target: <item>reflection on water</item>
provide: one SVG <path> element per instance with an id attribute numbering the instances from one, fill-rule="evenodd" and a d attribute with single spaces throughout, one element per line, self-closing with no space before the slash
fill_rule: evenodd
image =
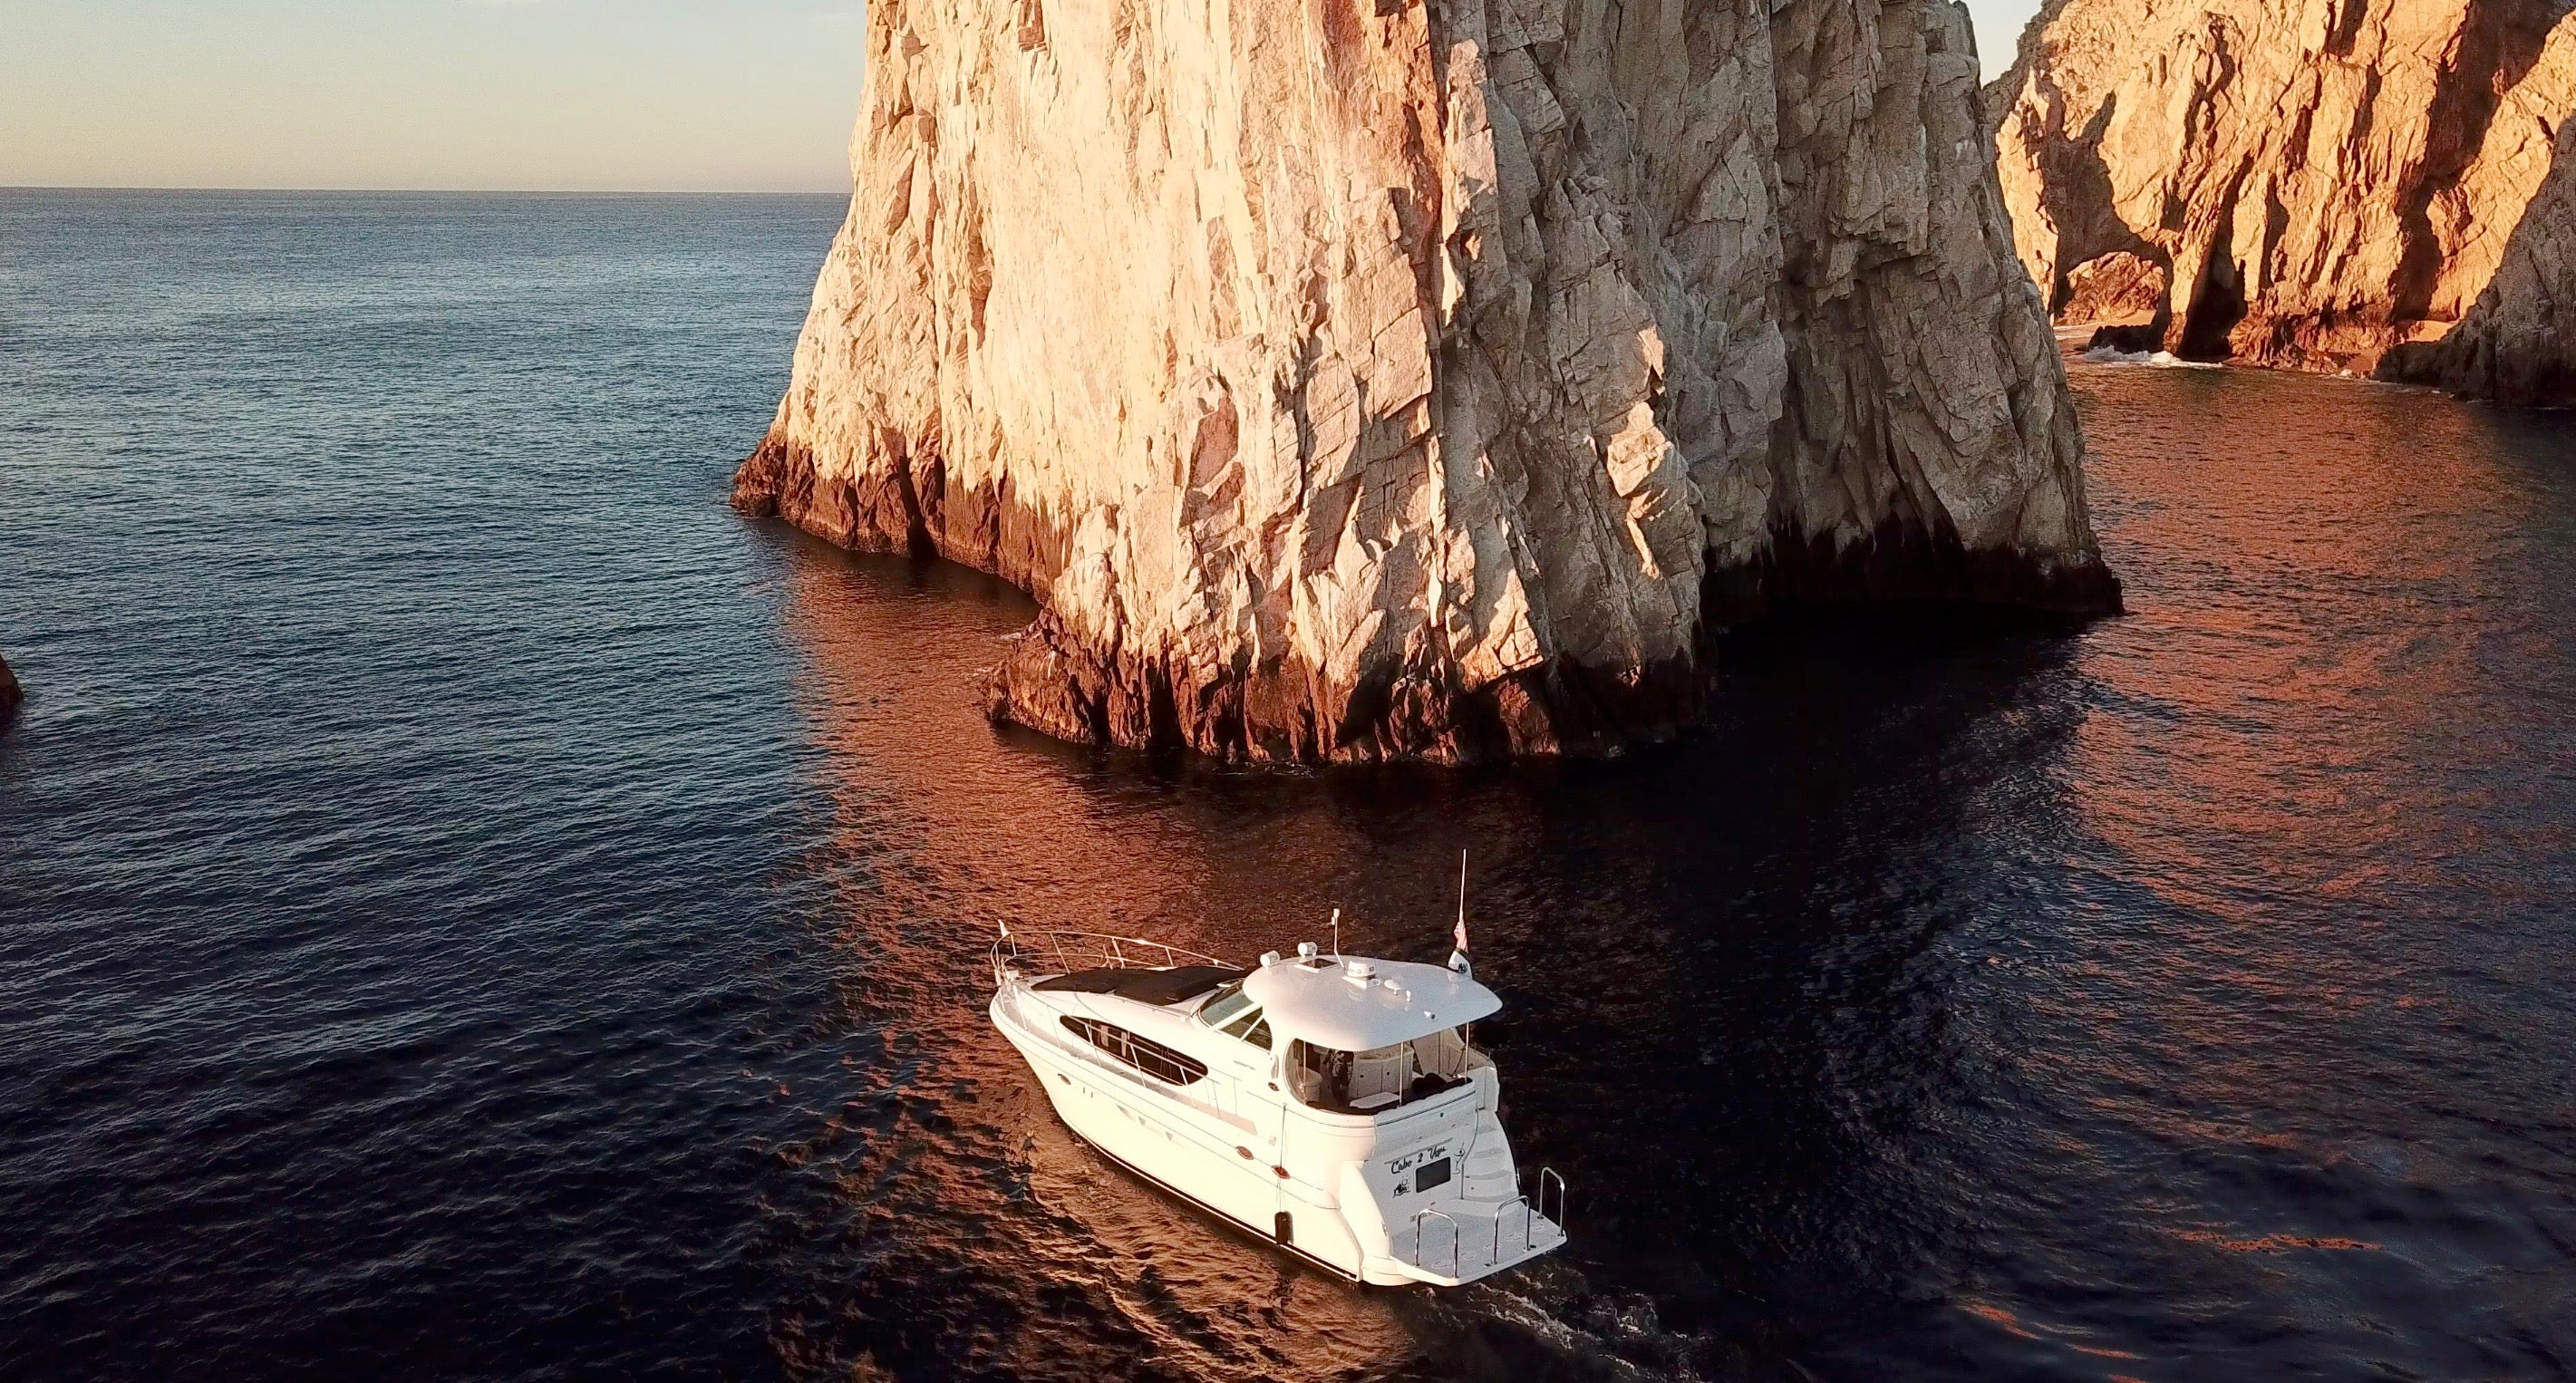
<path id="1" fill-rule="evenodd" d="M 924 1102 L 896 1135 L 821 1132 L 854 1265 L 845 1292 L 796 1315 L 791 1359 L 938 1371 L 960 1361 L 1016 1374 L 1650 1376 L 2036 1372 L 2167 1377 L 2206 1368 L 2513 1372 L 2568 1358 L 2576 1184 L 2568 1087 L 2576 680 L 2563 569 L 2576 550 L 2576 451 L 2553 428 L 2406 392 L 2279 377 L 2077 368 L 2100 458 L 2098 510 L 2137 613 L 2080 634 L 1881 622 L 1742 636 L 1711 728 L 1676 755 L 1494 772 L 1258 773 L 1076 750 L 981 722 L 974 674 L 1030 613 L 1021 597 L 960 569 L 848 557 L 786 533 L 784 616 L 808 663 L 797 693 L 829 754 L 841 854 L 870 864 L 846 894 L 844 1002 L 890 1041 L 892 1100 Z M 1437 959 L 1458 850 L 1469 849 L 1480 966 L 1511 1004 L 1490 1030 L 1523 1158 L 1571 1176 L 1577 1241 L 1558 1263 L 1451 1297 L 1357 1291 L 1303 1271 L 1109 1168 L 1071 1140 L 985 1017 L 982 957 L 997 917 L 1120 931 L 1238 956 L 1320 935 L 1337 905 L 1352 949 Z"/>
<path id="2" fill-rule="evenodd" d="M 1090 754 L 983 724 L 973 683 L 1028 604 L 969 572 L 850 557 L 723 509 L 724 460 L 771 416 L 816 263 L 847 207 L 833 200 L 0 193 L 0 639 L 31 692 L 0 764 L 0 1376 L 1567 1378 L 2504 1376 L 2564 1373 L 2576 1358 L 2576 591 L 2576 451 L 2564 421 L 2300 376 L 2076 366 L 2105 543 L 2136 613 L 2079 633 L 1830 623 L 1737 638 L 1712 725 L 1689 744 L 1620 764 L 1292 775 Z M 1478 965 L 1511 1006 L 1479 1031 L 1501 1064 L 1515 1151 L 1571 1183 L 1571 1249 L 1453 1295 L 1358 1291 L 1299 1269 L 1099 1163 L 1060 1127 L 982 1012 L 996 918 L 1143 933 L 1238 957 L 1321 935 L 1336 905 L 1354 950 L 1440 959 L 1458 850 L 1470 850 Z"/>

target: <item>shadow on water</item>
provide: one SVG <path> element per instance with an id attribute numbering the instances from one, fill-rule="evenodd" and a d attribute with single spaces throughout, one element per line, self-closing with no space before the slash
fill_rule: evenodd
<path id="1" fill-rule="evenodd" d="M 872 859 L 868 885 L 845 898 L 855 1025 L 887 1033 L 887 1089 L 828 1121 L 813 1150 L 842 1194 L 818 1212 L 847 1222 L 806 1248 L 854 1255 L 846 1295 L 804 1303 L 782 1328 L 788 1358 L 820 1367 L 863 1357 L 900 1372 L 959 1364 L 1018 1374 L 1623 1376 L 1767 1375 L 1837 1316 L 1899 1302 L 1908 1270 L 1963 1234 L 1939 1198 L 1907 1191 L 1903 1147 L 1934 1122 L 1952 1064 L 1949 937 L 1964 916 L 1934 842 L 1985 815 L 2063 811 L 2044 776 L 1998 802 L 1978 761 L 2047 759 L 2081 714 L 2029 688 L 2069 676 L 2069 640 L 2037 633 L 1934 634 L 1883 621 L 1739 639 L 1710 729 L 1680 749 L 1624 762 L 1476 771 L 1405 769 L 1279 773 L 1080 749 L 982 723 L 972 693 L 977 649 L 996 651 L 1031 607 L 999 584 L 947 565 L 847 556 L 790 534 L 786 609 L 813 667 L 801 690 L 828 746 L 850 853 Z M 1524 1163 L 1557 1166 L 1576 1186 L 1577 1245 L 1564 1261 L 1451 1296 L 1357 1290 L 1294 1266 L 1112 1170 L 1072 1142 L 982 1012 L 995 918 L 1143 934 L 1237 957 L 1323 935 L 1337 905 L 1347 948 L 1434 961 L 1444 954 L 1460 850 L 1468 851 L 1479 965 L 1511 1005 L 1484 1033 L 1506 1073 L 1507 1116 Z M 1838 1306 L 1822 1314 L 1781 1303 L 1827 1283 Z"/>

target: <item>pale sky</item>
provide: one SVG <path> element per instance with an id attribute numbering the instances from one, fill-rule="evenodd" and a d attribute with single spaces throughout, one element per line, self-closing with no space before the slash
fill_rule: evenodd
<path id="1" fill-rule="evenodd" d="M 862 0 L 0 0 L 0 185 L 528 190 L 842 190 L 862 71 Z M 2007 66 L 2020 28 L 2039 0 L 1968 0 L 1989 75 Z"/>
<path id="2" fill-rule="evenodd" d="M 1979 53 L 1987 80 L 1991 81 L 2011 65 L 2022 30 L 2039 8 L 2041 0 L 1963 0 L 1975 26 Z"/>

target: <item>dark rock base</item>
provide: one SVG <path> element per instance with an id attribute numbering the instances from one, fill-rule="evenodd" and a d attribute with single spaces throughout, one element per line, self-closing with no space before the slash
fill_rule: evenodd
<path id="1" fill-rule="evenodd" d="M 2106 348 L 2130 354 L 2158 352 L 2166 349 L 2166 329 L 2160 323 L 2110 324 L 2098 326 L 2087 342 L 2087 351 Z"/>
<path id="2" fill-rule="evenodd" d="M 1299 663 L 1201 668 L 1161 660 L 1107 657 L 1076 638 L 1049 612 L 1018 637 L 986 683 L 986 709 L 995 722 L 1017 724 L 1070 741 L 1147 748 L 1182 748 L 1226 760 L 1284 763 L 1421 761 L 1465 764 L 1532 756 L 1612 757 L 1631 746 L 1668 740 L 1701 718 L 1706 688 L 1698 660 L 1674 660 L 1623 679 L 1564 659 L 1478 688 L 1463 688 L 1439 669 L 1401 670 L 1343 687 Z"/>
<path id="3" fill-rule="evenodd" d="M 1226 760 L 1281 763 L 1420 761 L 1470 764 L 1531 756 L 1607 757 L 1674 737 L 1701 720 L 1723 628 L 1811 606 L 1881 606 L 1914 602 L 2016 609 L 2080 618 L 2121 612 L 2121 586 L 2104 565 L 2002 551 L 1968 551 L 1952 536 L 1923 536 L 1890 523 L 1869 541 L 1844 548 L 1781 533 L 1764 563 L 1711 575 L 1703 591 L 1704 625 L 1695 655 L 1640 669 L 1606 670 L 1562 659 L 1469 689 L 1446 666 L 1392 666 L 1345 687 L 1296 662 L 1202 666 L 1096 648 L 1047 611 L 1016 639 L 984 685 L 990 718 L 1079 743 L 1187 750 Z M 808 455 L 772 437 L 738 471 L 731 502 L 745 514 L 777 517 L 853 551 L 939 556 L 1001 576 L 1031 593 L 1045 590 L 1061 571 L 1071 523 L 1017 504 L 1010 494 L 951 485 L 937 459 L 899 458 L 892 475 L 849 482 L 823 480 Z"/>
<path id="4" fill-rule="evenodd" d="M 2496 350 L 2490 341 L 2457 333 L 2443 341 L 2402 345 L 2390 351 L 2380 362 L 2375 376 L 2383 381 L 2435 387 L 2457 396 L 2517 406 L 2548 408 L 2576 407 L 2576 350 L 2536 357 L 2518 356 Z"/>

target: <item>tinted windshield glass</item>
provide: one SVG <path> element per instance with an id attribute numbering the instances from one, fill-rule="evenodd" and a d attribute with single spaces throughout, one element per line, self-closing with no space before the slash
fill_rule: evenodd
<path id="1" fill-rule="evenodd" d="M 1258 1008 L 1254 1008 L 1223 1029 L 1227 1034 L 1266 1049 L 1271 1046 L 1271 1034 L 1269 1026 Z"/>
<path id="2" fill-rule="evenodd" d="M 1200 1020 L 1212 1027 L 1224 1028 L 1256 1008 L 1253 1001 L 1241 994 L 1240 985 L 1236 984 L 1223 989 L 1201 1009 L 1199 1014 Z"/>

